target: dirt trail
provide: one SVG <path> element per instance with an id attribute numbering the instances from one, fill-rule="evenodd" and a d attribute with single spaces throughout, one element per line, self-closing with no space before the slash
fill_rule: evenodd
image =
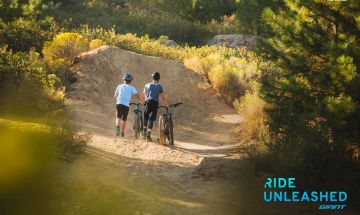
<path id="1" fill-rule="evenodd" d="M 208 84 L 200 75 L 186 68 L 178 62 L 161 58 L 148 56 L 122 50 L 115 47 L 103 46 L 97 49 L 80 55 L 76 64 L 71 67 L 72 72 L 76 74 L 78 80 L 70 88 L 67 97 L 76 117 L 76 123 L 93 136 L 90 145 L 116 154 L 128 157 L 146 160 L 162 161 L 181 166 L 197 166 L 205 156 L 233 156 L 226 153 L 227 149 L 234 147 L 237 143 L 232 138 L 232 132 L 236 125 L 241 122 L 241 117 L 236 112 L 207 90 Z M 151 81 L 151 73 L 157 71 L 161 73 L 161 83 L 164 87 L 171 103 L 176 102 L 183 102 L 184 105 L 173 109 L 175 129 L 175 148 L 163 147 L 155 143 L 147 143 L 142 140 L 135 141 L 132 137 L 133 133 L 131 123 L 134 115 L 130 110 L 125 139 L 114 138 L 115 108 L 113 95 L 116 87 L 122 80 L 123 74 L 128 71 L 134 76 L 133 84 L 138 91 L 142 91 L 145 84 Z M 154 132 L 155 138 L 158 133 Z"/>

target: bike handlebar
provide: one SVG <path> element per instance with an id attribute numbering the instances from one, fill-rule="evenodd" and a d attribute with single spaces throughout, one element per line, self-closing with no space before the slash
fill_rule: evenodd
<path id="1" fill-rule="evenodd" d="M 182 102 L 178 102 L 180 103 L 175 103 L 168 106 L 170 107 L 176 107 L 182 105 Z M 137 103 L 131 102 L 133 103 L 129 103 L 129 105 L 141 105 L 141 103 Z M 163 106 L 158 106 L 158 108 L 164 108 L 167 106 L 161 105 Z"/>
<path id="2" fill-rule="evenodd" d="M 175 103 L 168 106 L 170 107 L 176 107 L 181 105 L 183 103 L 180 102 L 179 103 Z M 158 108 L 164 108 L 167 106 L 158 106 Z"/>

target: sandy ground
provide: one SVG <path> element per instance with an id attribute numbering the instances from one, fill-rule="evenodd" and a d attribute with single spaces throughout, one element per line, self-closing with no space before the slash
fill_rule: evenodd
<path id="1" fill-rule="evenodd" d="M 186 68 L 177 62 L 160 58 L 141 55 L 114 47 L 104 46 L 80 55 L 71 69 L 78 81 L 71 85 L 67 98 L 76 118 L 76 123 L 85 131 L 92 135 L 89 145 L 116 154 L 131 158 L 164 162 L 179 166 L 198 166 L 204 157 L 239 157 L 238 151 L 233 148 L 238 148 L 240 144 L 233 139 L 234 128 L 241 122 L 241 118 L 235 111 L 205 88 L 209 87 L 205 80 L 198 74 Z M 161 73 L 161 83 L 164 87 L 171 103 L 182 101 L 183 105 L 172 109 L 174 125 L 175 147 L 163 147 L 156 143 L 146 143 L 143 139 L 134 140 L 132 128 L 133 114 L 132 107 L 129 114 L 125 138 L 114 138 L 115 112 L 115 102 L 113 95 L 117 86 L 122 80 L 124 73 L 129 72 L 134 76 L 133 84 L 138 91 L 142 91 L 145 84 L 151 81 L 151 74 L 154 70 Z M 157 138 L 156 130 L 153 134 L 153 139 Z"/>

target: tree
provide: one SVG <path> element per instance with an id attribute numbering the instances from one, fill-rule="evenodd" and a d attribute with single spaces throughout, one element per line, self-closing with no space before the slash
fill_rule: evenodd
<path id="1" fill-rule="evenodd" d="M 263 29 L 264 27 L 261 22 L 261 15 L 264 9 L 265 8 L 269 7 L 271 8 L 275 8 L 275 6 L 282 6 L 282 2 L 278 2 L 273 0 L 238 0 L 237 11 L 236 9 L 237 14 L 241 27 L 242 31 L 250 34 L 254 34 L 256 35 L 264 31 Z"/>
<path id="2" fill-rule="evenodd" d="M 276 169 L 285 174 L 303 176 L 309 183 L 340 182 L 345 182 L 351 178 L 360 179 L 359 166 L 354 164 L 354 149 L 359 150 L 360 138 L 360 78 L 359 74 L 360 62 L 360 15 L 360 1 L 337 2 L 333 1 L 310 0 L 306 1 L 296 0 L 285 0 L 285 7 L 280 9 L 276 12 L 269 8 L 264 11 L 263 18 L 272 31 L 268 38 L 262 45 L 266 56 L 277 65 L 277 71 L 270 71 L 264 76 L 262 92 L 264 99 L 269 105 L 267 112 L 270 117 L 270 129 L 274 138 L 270 145 L 270 149 L 273 154 Z"/>
<path id="3" fill-rule="evenodd" d="M 211 19 L 219 20 L 225 15 L 231 15 L 236 12 L 236 0 L 192 0 L 192 4 L 194 16 L 197 20 L 204 21 L 202 22 L 213 20 Z"/>

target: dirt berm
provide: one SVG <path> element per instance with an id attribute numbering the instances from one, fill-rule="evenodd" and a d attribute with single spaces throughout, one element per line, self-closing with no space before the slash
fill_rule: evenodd
<path id="1" fill-rule="evenodd" d="M 181 166 L 194 166 L 200 163 L 201 159 L 206 156 L 232 156 L 221 154 L 222 150 L 237 145 L 232 138 L 232 130 L 241 120 L 232 108 L 225 104 L 213 94 L 206 90 L 209 86 L 200 75 L 186 68 L 181 64 L 172 60 L 167 60 L 162 58 L 147 56 L 127 51 L 115 47 L 104 46 L 78 56 L 75 64 L 71 67 L 71 71 L 76 75 L 77 81 L 70 86 L 66 96 L 74 113 L 76 123 L 85 131 L 93 135 L 89 145 L 117 154 L 137 159 L 165 162 Z M 134 77 L 133 85 L 141 93 L 145 84 L 151 81 L 151 73 L 155 71 L 161 73 L 160 83 L 163 85 L 170 102 L 183 102 L 182 106 L 171 109 L 174 115 L 175 133 L 175 147 L 165 147 L 155 143 L 147 143 L 143 140 L 134 140 L 132 128 L 133 115 L 132 108 L 130 110 L 125 138 L 114 138 L 115 112 L 115 105 L 114 92 L 118 84 L 122 82 L 122 78 L 125 72 L 131 73 Z M 157 132 L 153 133 L 153 139 L 157 138 Z M 163 111 L 159 110 L 158 117 Z M 157 130 L 157 124 L 154 129 Z"/>

